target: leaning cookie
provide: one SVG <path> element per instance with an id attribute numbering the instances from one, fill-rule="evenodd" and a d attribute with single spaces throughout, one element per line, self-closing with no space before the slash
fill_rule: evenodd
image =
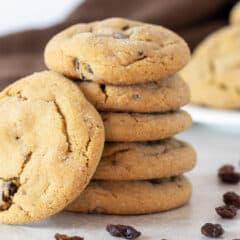
<path id="1" fill-rule="evenodd" d="M 191 91 L 191 103 L 204 105 L 212 107 L 230 109 L 240 109 L 240 83 L 239 79 L 240 73 L 240 69 L 239 65 L 240 59 L 240 30 L 239 26 L 228 26 L 212 34 L 203 41 L 196 50 L 190 63 L 181 71 L 181 75 L 188 84 Z"/>
<path id="2" fill-rule="evenodd" d="M 164 78 L 158 81 L 150 83 L 127 86 L 118 86 L 101 84 L 95 83 L 91 81 L 78 81 L 77 83 L 80 88 L 83 92 L 86 97 L 97 109 L 101 111 L 134 112 L 141 112 L 145 113 L 156 112 L 165 112 L 177 109 L 182 106 L 187 104 L 190 100 L 190 96 L 189 89 L 187 85 L 178 75 L 175 75 L 171 77 Z"/>
<path id="3" fill-rule="evenodd" d="M 192 122 L 191 116 L 186 112 L 182 110 L 172 112 L 151 114 L 146 113 L 124 113 L 102 112 L 101 114 L 104 124 L 105 129 L 106 141 L 113 142 L 123 142 L 146 141 L 150 141 L 159 140 L 171 137 L 185 130 L 191 126 Z"/>
<path id="4" fill-rule="evenodd" d="M 163 27 L 120 18 L 112 18 L 90 23 L 77 24 L 65 30 L 53 37 L 47 45 L 45 51 L 45 62 L 48 68 L 64 74 L 71 77 L 91 80 L 101 83 L 123 85 L 128 85 L 158 81 L 160 78 L 172 75 L 180 70 L 190 60 L 190 52 L 188 47 L 183 39 L 173 32 Z"/>
<path id="5" fill-rule="evenodd" d="M 122 143 L 106 143 L 104 149 L 103 155 L 95 173 L 93 179 L 102 180 L 134 180 L 149 179 L 162 178 L 179 175 L 187 171 L 189 171 L 196 165 L 196 155 L 195 151 L 191 145 L 185 142 L 174 139 L 161 140 L 163 141 L 135 143 L 130 142 Z"/>
<path id="6" fill-rule="evenodd" d="M 229 18 L 231 24 L 240 24 L 240 2 L 238 2 L 233 8 L 230 13 L 230 17 Z"/>
<path id="7" fill-rule="evenodd" d="M 0 189 L 1 193 L 0 210 L 0 223 L 19 224 L 27 223 L 45 218 L 61 210 L 79 194 L 86 186 L 94 173 L 102 152 L 104 140 L 104 131 L 101 119 L 97 112 L 87 100 L 76 85 L 59 74 L 47 71 L 33 74 L 18 81 L 6 88 L 0 95 L 0 138 L 1 142 L 0 159 Z"/>
<path id="8" fill-rule="evenodd" d="M 181 176 L 167 179 L 138 181 L 92 181 L 83 193 L 66 208 L 66 210 L 70 211 L 86 213 L 97 213 L 110 214 L 125 215 L 134 214 L 132 215 L 141 214 L 145 214 L 164 211 L 176 208 L 181 206 L 188 202 L 191 196 L 192 190 L 192 186 L 186 177 Z"/>

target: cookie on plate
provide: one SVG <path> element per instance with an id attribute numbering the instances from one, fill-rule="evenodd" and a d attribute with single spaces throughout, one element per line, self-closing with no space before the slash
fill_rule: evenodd
<path id="1" fill-rule="evenodd" d="M 179 207 L 188 202 L 191 196 L 192 191 L 192 187 L 187 178 L 183 176 L 175 177 L 167 179 L 160 179 L 137 181 L 92 181 L 83 193 L 66 208 L 65 210 L 86 213 L 99 213 L 110 214 L 125 215 L 134 214 L 132 215 L 140 214 L 144 214 L 165 211 Z"/>
<path id="2" fill-rule="evenodd" d="M 230 23 L 233 24 L 240 24 L 240 2 L 238 2 L 233 8 L 230 13 L 230 18 L 229 16 L 230 20 Z"/>
<path id="3" fill-rule="evenodd" d="M 104 140 L 104 128 L 100 117 L 94 108 L 87 100 L 76 85 L 59 74 L 45 71 L 34 74 L 19 80 L 0 93 L 0 138 L 1 142 L 0 153 L 0 188 L 1 192 L 0 211 L 0 222 L 10 224 L 22 224 L 42 219 L 61 210 L 79 194 L 85 188 L 94 172 L 101 156 Z"/>
<path id="4" fill-rule="evenodd" d="M 194 53 L 191 61 L 181 72 L 182 77 L 189 85 L 191 92 L 191 101 L 195 104 L 200 104 L 212 107 L 230 109 L 240 109 L 240 83 L 239 79 L 240 73 L 240 30 L 239 26 L 228 26 L 212 34 L 201 43 Z"/>
<path id="5" fill-rule="evenodd" d="M 85 23 L 74 25 L 61 32 L 52 38 L 47 45 L 45 51 L 45 62 L 48 68 L 64 74 L 70 77 L 90 80 L 101 83 L 123 85 L 127 85 L 157 81 L 161 78 L 172 75 L 180 70 L 190 60 L 190 52 L 188 47 L 183 39 L 173 32 L 161 26 L 153 25 L 121 18 L 111 18 L 90 23 Z"/>
<path id="6" fill-rule="evenodd" d="M 106 141 L 113 142 L 123 142 L 146 141 L 150 141 L 159 140 L 174 136 L 178 133 L 183 131 L 192 125 L 192 121 L 191 116 L 186 112 L 182 110 L 177 111 L 164 113 L 124 113 L 102 112 L 101 114 L 104 124 L 105 129 Z"/>
<path id="7" fill-rule="evenodd" d="M 141 112 L 145 113 L 156 112 L 165 112 L 177 109 L 182 106 L 188 103 L 190 99 L 190 94 L 189 89 L 187 85 L 177 74 L 171 77 L 167 77 L 155 82 L 150 83 L 133 85 L 129 86 L 118 86 L 101 84 L 90 81 L 78 81 L 77 83 L 80 88 L 83 92 L 87 99 L 99 110 L 103 111 L 134 112 Z"/>
<path id="8" fill-rule="evenodd" d="M 130 142 L 126 143 L 106 143 L 104 149 L 102 157 L 93 178 L 99 180 L 132 180 L 149 179 L 162 178 L 179 175 L 187 171 L 189 171 L 196 165 L 196 155 L 195 151 L 191 145 L 182 141 L 174 139 L 168 139 L 166 140 L 151 142 L 142 142 L 134 143 Z"/>

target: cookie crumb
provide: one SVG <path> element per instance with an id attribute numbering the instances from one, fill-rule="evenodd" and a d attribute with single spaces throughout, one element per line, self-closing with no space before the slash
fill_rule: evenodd
<path id="1" fill-rule="evenodd" d="M 218 175 L 222 182 L 230 184 L 236 184 L 240 182 L 240 173 L 235 171 L 235 170 L 234 166 L 230 165 L 223 165 L 223 166 L 219 168 L 218 173 Z"/>
<path id="2" fill-rule="evenodd" d="M 118 225 L 108 224 L 106 228 L 106 229 L 112 236 L 119 237 L 127 239 L 135 239 L 137 238 L 142 234 L 134 228 L 130 226 L 124 225 Z"/>
<path id="3" fill-rule="evenodd" d="M 240 209 L 240 195 L 236 194 L 238 193 L 232 192 L 226 192 L 223 196 L 223 200 L 226 205 L 232 205 L 239 209 Z"/>
<path id="4" fill-rule="evenodd" d="M 227 206 L 229 205 L 224 205 L 226 206 L 222 206 L 215 208 L 215 209 L 217 213 L 217 214 L 223 218 L 231 219 L 235 217 L 237 214 L 237 208 L 235 206 L 231 205 Z"/>
<path id="5" fill-rule="evenodd" d="M 73 236 L 71 237 L 64 234 L 62 234 L 56 233 L 54 237 L 55 239 L 56 240 L 83 240 L 85 239 L 79 236 Z"/>
<path id="6" fill-rule="evenodd" d="M 217 224 L 208 223 L 204 224 L 201 228 L 201 233 L 206 236 L 209 237 L 213 238 L 217 238 L 221 236 L 224 232 L 224 230 L 220 224 Z"/>

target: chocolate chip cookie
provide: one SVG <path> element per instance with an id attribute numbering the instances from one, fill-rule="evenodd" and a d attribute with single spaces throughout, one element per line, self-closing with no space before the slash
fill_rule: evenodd
<path id="1" fill-rule="evenodd" d="M 8 87 L 0 93 L 0 138 L 1 142 L 0 149 L 0 189 L 1 193 L 0 210 L 0 222 L 10 224 L 22 224 L 45 218 L 61 210 L 78 195 L 86 186 L 94 173 L 102 152 L 104 140 L 104 129 L 100 116 L 84 96 L 76 85 L 59 74 L 45 71 L 33 74 L 18 81 Z"/>
<path id="2" fill-rule="evenodd" d="M 137 214 L 144 214 L 165 211 L 179 207 L 188 202 L 191 196 L 192 188 L 190 183 L 187 178 L 182 176 L 163 179 L 159 179 L 139 181 L 92 181 L 81 195 L 68 206 L 65 210 L 86 213 L 98 213 L 122 215 Z"/>
<path id="3" fill-rule="evenodd" d="M 173 32 L 161 26 L 153 25 L 121 18 L 110 18 L 105 20 L 88 23 L 77 24 L 70 27 L 53 37 L 47 45 L 45 51 L 45 62 L 49 69 L 62 73 L 67 76 L 84 80 L 91 80 L 100 83 L 123 85 L 127 85 L 157 81 L 161 78 L 172 75 L 181 69 L 190 60 L 190 52 L 188 47 L 183 39 Z"/>

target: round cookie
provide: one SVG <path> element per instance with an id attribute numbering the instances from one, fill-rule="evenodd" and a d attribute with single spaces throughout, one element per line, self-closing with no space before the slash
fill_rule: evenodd
<path id="1" fill-rule="evenodd" d="M 157 81 L 161 78 L 171 75 L 179 71 L 190 59 L 190 51 L 185 41 L 175 33 L 161 26 L 153 25 L 121 18 L 110 18 L 102 21 L 98 21 L 90 23 L 85 23 L 74 25 L 54 36 L 47 45 L 45 51 L 45 62 L 48 68 L 64 74 L 64 75 L 85 80 L 92 80 L 100 83 L 128 85 Z"/>
<path id="2" fill-rule="evenodd" d="M 101 115 L 104 123 L 105 131 L 105 135 L 106 141 L 113 142 L 123 142 L 146 141 L 151 141 L 164 139 L 175 135 L 191 126 L 192 122 L 191 116 L 185 111 L 179 110 L 179 111 L 163 113 L 150 114 L 138 113 L 122 113 L 102 112 Z"/>
<path id="3" fill-rule="evenodd" d="M 82 81 L 76 82 L 85 95 L 88 100 L 99 110 L 104 111 L 133 112 L 145 112 L 143 113 L 152 112 L 164 112 L 177 109 L 182 106 L 187 104 L 190 99 L 190 94 L 189 89 L 187 85 L 177 74 L 173 76 L 168 78 L 164 78 L 158 81 L 150 83 L 127 86 L 119 86 L 100 84 L 89 81 Z"/>
<path id="4" fill-rule="evenodd" d="M 94 173 L 102 152 L 104 140 L 104 130 L 101 118 L 76 85 L 59 74 L 47 71 L 33 74 L 18 81 L 6 88 L 0 95 L 0 138 L 1 142 L 0 153 L 0 189 L 1 193 L 0 210 L 0 222 L 10 224 L 22 224 L 42 219 L 61 210 L 83 191 Z"/>
<path id="5" fill-rule="evenodd" d="M 66 208 L 65 210 L 86 213 L 98 213 L 122 215 L 137 214 L 145 214 L 164 211 L 179 207 L 188 202 L 191 196 L 192 188 L 190 183 L 186 177 L 181 176 L 168 179 L 158 180 L 132 181 L 92 181 L 83 193 Z"/>
<path id="6" fill-rule="evenodd" d="M 233 24 L 240 24 L 240 2 L 238 2 L 233 8 L 230 13 L 230 18 L 229 16 L 230 20 L 230 23 Z"/>
<path id="7" fill-rule="evenodd" d="M 187 171 L 189 171 L 196 165 L 196 153 L 192 146 L 185 142 L 174 139 L 169 139 L 155 142 L 135 143 L 106 143 L 104 149 L 102 157 L 93 178 L 99 180 L 134 180 L 149 179 L 162 178 L 179 175 Z"/>
<path id="8" fill-rule="evenodd" d="M 240 73 L 240 30 L 239 26 L 228 26 L 212 34 L 203 41 L 196 50 L 190 63 L 181 73 L 182 77 L 189 85 L 191 92 L 191 101 L 196 104 L 201 104 L 212 107 L 230 109 L 240 109 L 240 83 L 239 79 Z"/>

